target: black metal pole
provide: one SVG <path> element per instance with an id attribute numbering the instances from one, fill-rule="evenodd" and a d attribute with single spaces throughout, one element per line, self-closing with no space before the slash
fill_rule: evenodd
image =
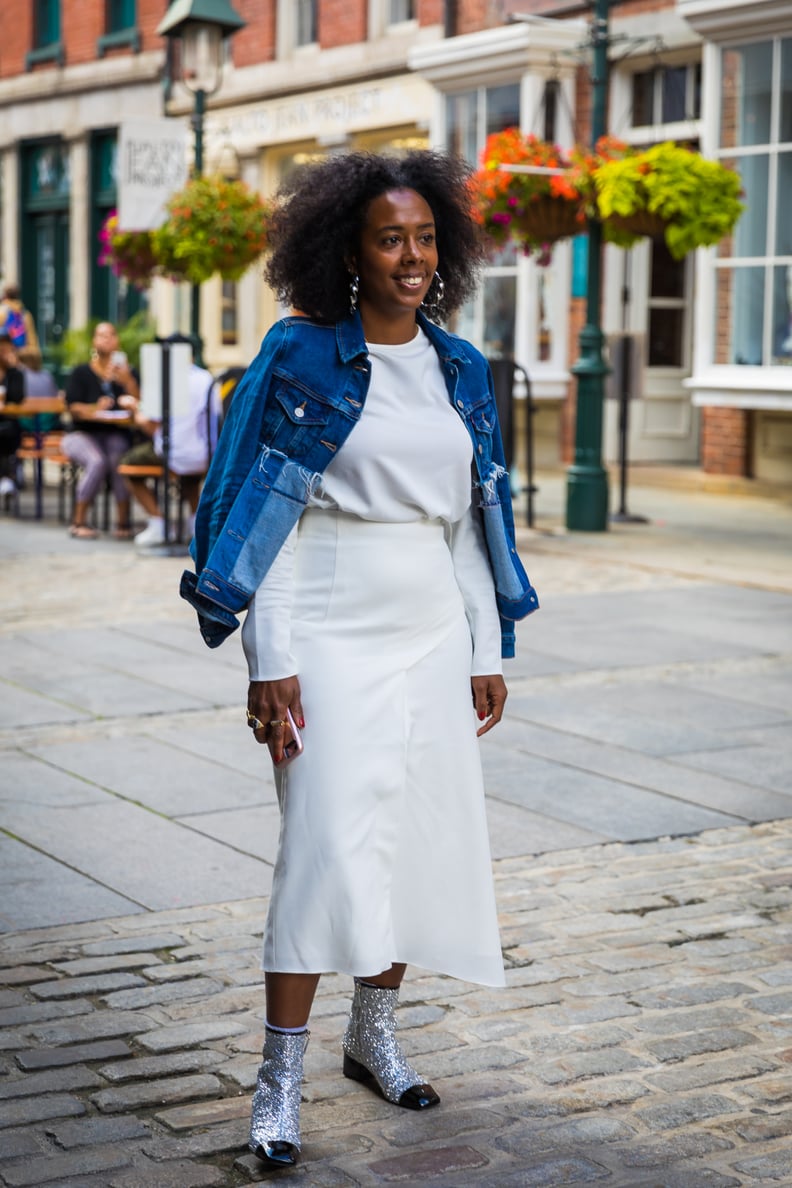
<path id="1" fill-rule="evenodd" d="M 170 541 L 170 474 L 169 465 L 170 443 L 170 418 L 171 392 L 170 388 L 171 374 L 171 347 L 169 343 L 163 343 L 161 347 L 161 394 L 163 477 L 163 501 L 164 543 L 167 548 Z"/>
<path id="2" fill-rule="evenodd" d="M 195 99 L 192 123 L 194 135 L 194 177 L 200 177 L 203 172 L 203 134 L 206 94 L 204 90 L 198 89 L 195 93 Z M 201 336 L 201 286 L 195 283 L 191 288 L 191 336 L 193 344 L 194 359 L 197 365 L 203 366 L 203 344 Z"/>

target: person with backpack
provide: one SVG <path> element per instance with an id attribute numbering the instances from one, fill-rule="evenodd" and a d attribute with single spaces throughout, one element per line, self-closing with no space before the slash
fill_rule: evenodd
<path id="1" fill-rule="evenodd" d="M 12 284 L 5 286 L 0 304 L 0 332 L 7 334 L 13 346 L 17 349 L 29 347 L 39 350 L 39 341 L 33 317 L 22 301 L 19 287 Z"/>

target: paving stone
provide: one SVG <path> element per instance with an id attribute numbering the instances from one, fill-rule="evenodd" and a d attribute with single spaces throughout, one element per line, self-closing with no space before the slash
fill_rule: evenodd
<path id="1" fill-rule="evenodd" d="M 129 1085 L 121 1088 L 103 1090 L 91 1096 L 92 1103 L 103 1113 L 120 1113 L 142 1107 L 155 1107 L 177 1101 L 187 1101 L 196 1098 L 220 1095 L 221 1085 L 217 1078 L 209 1074 L 196 1074 L 198 1075 L 159 1079 L 155 1081 Z"/>
<path id="2" fill-rule="evenodd" d="M 127 1044 L 119 1040 L 109 1040 L 64 1047 L 33 1049 L 16 1053 L 14 1058 L 18 1066 L 25 1071 L 32 1071 L 94 1061 L 113 1059 L 131 1055 L 131 1051 Z"/>
<path id="3" fill-rule="evenodd" d="M 68 1150 L 85 1146 L 94 1146 L 109 1143 L 149 1137 L 151 1133 L 150 1126 L 133 1116 L 122 1116 L 118 1117 L 90 1117 L 46 1126 L 46 1133 L 51 1136 L 59 1147 Z"/>
<path id="4" fill-rule="evenodd" d="M 749 1033 L 732 1028 L 720 1028 L 707 1031 L 688 1033 L 665 1040 L 647 1043 L 646 1047 L 660 1060 L 666 1062 L 681 1060 L 707 1052 L 718 1052 L 750 1045 L 755 1043 L 755 1037 Z"/>
<path id="5" fill-rule="evenodd" d="M 728 1123 L 729 1130 L 734 1132 L 745 1141 L 750 1143 L 763 1142 L 782 1137 L 789 1138 L 792 1134 L 792 1111 L 786 1111 L 776 1114 L 730 1119 Z"/>
<path id="6" fill-rule="evenodd" d="M 103 1078 L 114 1085 L 136 1080 L 147 1080 L 184 1072 L 202 1072 L 224 1063 L 227 1059 L 222 1053 L 203 1049 L 196 1049 L 190 1051 L 169 1053 L 163 1056 L 142 1057 L 102 1066 L 98 1071 Z"/>
<path id="7" fill-rule="evenodd" d="M 357 1188 L 362 1182 L 336 1167 L 313 1164 L 309 1166 L 299 1165 L 287 1172 L 289 1186 L 300 1185 L 309 1188 Z M 254 1154 L 250 1153 L 242 1156 L 234 1162 L 234 1170 L 239 1172 L 256 1181 L 264 1179 L 268 1174 Z"/>
<path id="8" fill-rule="evenodd" d="M 713 1002 L 723 999 L 738 998 L 743 995 L 751 995 L 755 993 L 752 987 L 745 983 L 735 982 L 698 981 L 687 985 L 672 985 L 663 990 L 647 992 L 639 991 L 631 995 L 631 1001 L 639 1007 L 650 1009 L 664 1009 Z"/>
<path id="9" fill-rule="evenodd" d="M 486 1156 L 469 1146 L 461 1145 L 453 1147 L 432 1148 L 427 1150 L 376 1161 L 368 1165 L 371 1172 L 385 1182 L 419 1182 L 433 1178 L 446 1173 L 455 1173 L 486 1166 L 488 1161 Z"/>
<path id="10" fill-rule="evenodd" d="M 533 1063 L 531 1072 L 546 1084 L 556 1085 L 590 1077 L 616 1074 L 641 1068 L 649 1067 L 649 1062 L 628 1052 L 613 1048 L 569 1055 L 550 1064 L 544 1063 Z"/>
<path id="11" fill-rule="evenodd" d="M 693 1065 L 688 1061 L 677 1068 L 665 1069 L 661 1072 L 647 1074 L 646 1081 L 667 1092 L 680 1091 L 727 1082 L 742 1082 L 751 1077 L 758 1077 L 776 1068 L 777 1064 L 765 1059 L 746 1054 L 731 1060 L 708 1060 L 701 1064 Z M 740 1085 L 741 1090 L 745 1091 L 745 1085 Z M 792 1084 L 789 1088 L 792 1095 Z"/>
<path id="12" fill-rule="evenodd" d="M 780 1069 L 780 1076 L 776 1078 L 763 1076 L 754 1083 L 741 1083 L 737 1088 L 741 1097 L 754 1101 L 759 1101 L 765 1104 L 773 1104 L 782 1103 L 792 1100 L 792 1079 Z"/>
<path id="13" fill-rule="evenodd" d="M 519 1173 L 524 1177 L 523 1183 L 531 1188 L 553 1188 L 558 1185 L 589 1183 L 611 1178 L 611 1174 L 606 1167 L 585 1158 L 564 1158 L 526 1164 Z"/>
<path id="14" fill-rule="evenodd" d="M 165 1005 L 169 1003 L 214 996 L 223 989 L 221 982 L 207 978 L 198 977 L 185 981 L 152 985 L 141 982 L 142 989 L 130 990 L 122 990 L 102 996 L 102 1002 L 111 1009 L 129 1009 L 134 1010 L 154 1005 Z"/>
<path id="15" fill-rule="evenodd" d="M 399 1148 L 434 1139 L 448 1139 L 471 1132 L 494 1133 L 501 1128 L 509 1129 L 516 1119 L 489 1109 L 468 1109 L 428 1111 L 426 1116 L 410 1114 L 405 1110 L 391 1125 L 385 1125 L 379 1132 L 388 1144 Z"/>
<path id="16" fill-rule="evenodd" d="M 101 1078 L 82 1065 L 73 1065 L 62 1068 L 30 1073 L 24 1076 L 0 1082 L 0 1100 L 33 1096 L 40 1094 L 89 1088 L 93 1088 L 102 1084 Z"/>
<path id="17" fill-rule="evenodd" d="M 112 972 L 89 976 L 60 979 L 56 981 L 36 984 L 29 987 L 31 993 L 41 1000 L 56 1000 L 83 995 L 97 994 L 147 985 L 145 980 L 135 975 L 124 972 Z"/>
<path id="18" fill-rule="evenodd" d="M 707 1095 L 697 1096 L 692 1095 L 685 1097 L 678 1097 L 666 1103 L 637 1110 L 637 1117 L 652 1130 L 666 1130 L 722 1115 L 729 1115 L 735 1112 L 736 1104 L 733 1100 L 720 1095 Z"/>
<path id="19" fill-rule="evenodd" d="M 77 999 L 71 1002 L 59 1003 L 28 1003 L 0 1012 L 0 1028 L 6 1029 L 32 1023 L 57 1019 L 91 1013 L 96 1008 L 86 999 Z"/>
<path id="20" fill-rule="evenodd" d="M 734 1143 L 721 1136 L 700 1129 L 693 1132 L 685 1132 L 665 1137 L 660 1141 L 641 1142 L 617 1149 L 617 1154 L 620 1164 L 625 1167 L 636 1168 L 649 1168 L 656 1167 L 665 1169 L 678 1162 L 689 1166 L 689 1160 L 710 1154 L 734 1149 Z"/>
<path id="21" fill-rule="evenodd" d="M 17 966 L 16 968 L 4 969 L 2 973 L 2 983 L 7 986 L 20 985 L 24 985 L 35 982 L 40 981 L 42 970 L 37 966 Z"/>
<path id="22" fill-rule="evenodd" d="M 245 1095 L 208 1102 L 198 1102 L 192 1105 L 181 1106 L 157 1112 L 155 1119 L 173 1131 L 191 1130 L 195 1128 L 221 1123 L 232 1119 L 243 1118 L 249 1123 L 250 1111 L 250 1097 Z"/>
<path id="23" fill-rule="evenodd" d="M 3 1010 L 24 1004 L 25 1000 L 23 995 L 13 990 L 0 990 L 0 1010 Z M 0 971 L 0 980 L 3 974 Z"/>
<path id="24" fill-rule="evenodd" d="M 144 1015 L 132 1012 L 101 1012 L 95 1011 L 85 1019 L 76 1019 L 67 1025 L 36 1026 L 30 1029 L 31 1034 L 45 1044 L 58 1045 L 70 1045 L 88 1041 L 128 1035 L 137 1035 L 157 1025 Z"/>
<path id="25" fill-rule="evenodd" d="M 127 1166 L 131 1161 L 131 1153 L 115 1144 L 105 1147 L 98 1147 L 85 1151 L 66 1153 L 49 1153 L 45 1156 L 24 1161 L 24 1163 L 5 1167 L 2 1173 L 6 1184 L 11 1188 L 36 1188 L 40 1185 L 75 1174 L 83 1176 L 98 1172 L 106 1173 L 112 1169 Z"/>
<path id="26" fill-rule="evenodd" d="M 0 1137 L 0 1162 L 40 1154 L 44 1147 L 44 1143 L 36 1132 L 31 1129 L 4 1129 Z"/>
<path id="27" fill-rule="evenodd" d="M 156 1164 L 138 1159 L 134 1167 L 124 1172 L 114 1174 L 108 1181 L 108 1188 L 208 1188 L 228 1182 L 222 1170 L 211 1166 L 185 1161 L 175 1161 L 169 1164 Z"/>
<path id="28" fill-rule="evenodd" d="M 783 1183 L 789 1183 L 790 1161 L 788 1143 L 784 1149 L 760 1155 L 753 1158 L 737 1160 L 731 1165 L 736 1172 L 751 1177 L 750 1184 L 757 1181 L 770 1180 Z"/>
<path id="29" fill-rule="evenodd" d="M 155 966 L 161 961 L 153 952 L 137 951 L 90 956 L 62 961 L 51 962 L 54 968 L 63 975 L 74 978 L 93 975 Z"/>
<path id="30" fill-rule="evenodd" d="M 247 1115 L 229 1123 L 213 1125 L 193 1131 L 186 1138 L 177 1138 L 172 1134 L 149 1138 L 142 1146 L 143 1154 L 157 1162 L 186 1158 L 198 1158 L 242 1151 L 246 1148 L 248 1140 L 249 1120 Z"/>
<path id="31" fill-rule="evenodd" d="M 661 1035 L 679 1035 L 685 1032 L 692 1032 L 704 1028 L 710 1029 L 724 1027 L 750 1025 L 750 1012 L 742 1008 L 727 1006 L 710 1006 L 696 1010 L 676 1010 L 671 1012 L 649 1013 L 635 1020 L 634 1025 L 637 1031 Z"/>
<path id="32" fill-rule="evenodd" d="M 739 1188 L 742 1182 L 730 1175 L 725 1175 L 713 1169 L 688 1167 L 683 1170 L 672 1170 L 663 1174 L 663 1188 Z"/>
<path id="33" fill-rule="evenodd" d="M 191 1024 L 160 1027 L 136 1038 L 141 1046 L 152 1052 L 163 1052 L 184 1047 L 190 1047 L 210 1041 L 241 1034 L 248 1030 L 245 1024 L 229 1019 L 221 1019 Z"/>
<path id="34" fill-rule="evenodd" d="M 38 1097 L 14 1100 L 5 1103 L 0 1114 L 0 1128 L 14 1127 L 57 1118 L 83 1115 L 87 1109 L 77 1098 L 63 1094 L 46 1094 Z"/>
<path id="35" fill-rule="evenodd" d="M 183 937 L 176 933 L 163 932 L 139 936 L 122 936 L 106 940 L 91 942 L 82 946 L 82 951 L 85 957 L 98 956 L 109 956 L 114 954 L 149 952 L 153 953 L 157 950 L 167 950 L 180 947 L 185 943 Z"/>
<path id="36" fill-rule="evenodd" d="M 754 996 L 750 1001 L 751 1007 L 764 1013 L 776 1016 L 788 1016 L 792 1014 L 792 990 L 788 993 L 764 996 Z"/>

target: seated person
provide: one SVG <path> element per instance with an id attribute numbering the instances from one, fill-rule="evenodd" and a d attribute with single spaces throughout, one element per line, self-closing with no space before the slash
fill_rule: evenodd
<path id="1" fill-rule="evenodd" d="M 66 400 L 73 419 L 73 428 L 64 435 L 63 450 L 73 463 L 82 468 L 82 474 L 77 487 L 75 509 L 69 535 L 79 539 L 93 539 L 98 533 L 86 523 L 88 512 L 95 497 L 109 477 L 119 510 L 115 538 L 128 540 L 131 536 L 129 491 L 117 470 L 118 461 L 131 444 L 131 430 L 110 423 L 94 420 L 97 411 L 133 412 L 139 396 L 138 380 L 118 351 L 118 338 L 114 325 L 103 321 L 97 325 L 93 334 L 91 360 L 74 368 L 67 382 Z"/>
<path id="2" fill-rule="evenodd" d="M 216 444 L 217 432 L 222 406 L 217 386 L 208 371 L 192 362 L 189 377 L 189 409 L 185 414 L 170 417 L 169 456 L 169 470 L 180 477 L 182 490 L 192 511 L 188 521 L 188 533 L 192 535 L 202 478 L 208 468 L 211 452 Z M 145 478 L 126 478 L 130 491 L 149 516 L 148 526 L 135 537 L 135 545 L 147 546 L 165 543 L 164 517 L 153 490 Z M 146 418 L 138 411 L 136 425 L 150 436 L 151 440 L 129 450 L 120 460 L 123 465 L 163 465 L 161 421 Z M 180 334 L 173 334 L 163 341 L 171 343 L 192 343 L 189 338 Z"/>
<path id="3" fill-rule="evenodd" d="M 24 381 L 24 400 L 44 398 L 53 399 L 59 396 L 57 384 L 51 372 L 43 368 L 41 353 L 37 347 L 24 346 L 16 350 Z M 31 431 L 49 432 L 60 428 L 60 417 L 58 413 L 39 414 L 36 419 L 25 417 L 21 419 L 22 428 Z"/>
<path id="4" fill-rule="evenodd" d="M 15 455 L 21 441 L 22 427 L 17 419 L 2 415 L 2 406 L 6 404 L 21 403 L 24 399 L 24 377 L 17 365 L 17 354 L 10 337 L 7 333 L 0 333 L 0 496 L 7 496 L 16 492 L 16 462 Z"/>

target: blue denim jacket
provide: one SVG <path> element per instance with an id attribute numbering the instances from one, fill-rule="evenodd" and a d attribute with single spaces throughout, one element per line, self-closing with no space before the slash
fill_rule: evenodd
<path id="1" fill-rule="evenodd" d="M 203 639 L 215 648 L 239 625 L 236 615 L 246 607 L 320 482 L 322 473 L 359 420 L 366 398 L 371 372 L 360 315 L 356 313 L 334 325 L 320 324 L 300 316 L 285 317 L 271 328 L 237 389 L 206 479 L 197 514 L 191 551 L 197 571 L 183 573 L 180 592 L 197 610 Z M 419 311 L 417 319 L 438 353 L 450 400 L 467 427 L 473 443 L 475 474 L 474 478 L 501 619 L 503 657 L 514 656 L 514 623 L 538 608 L 538 600 L 516 552 L 512 505 L 489 368 L 483 356 L 471 345 L 431 323 Z"/>

